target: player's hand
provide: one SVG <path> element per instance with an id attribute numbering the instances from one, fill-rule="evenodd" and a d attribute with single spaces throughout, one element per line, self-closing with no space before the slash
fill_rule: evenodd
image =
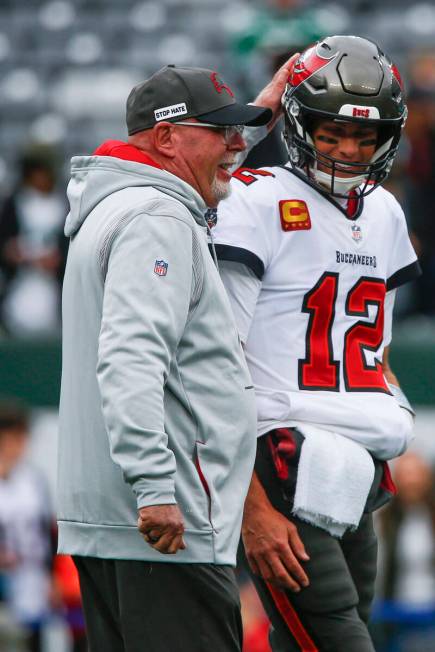
<path id="1" fill-rule="evenodd" d="M 299 561 L 307 561 L 309 557 L 299 536 L 295 525 L 269 504 L 269 506 L 262 505 L 261 509 L 245 511 L 242 529 L 242 536 L 246 554 L 251 570 L 265 580 L 281 588 L 296 592 L 309 585 L 309 580 Z"/>
<path id="2" fill-rule="evenodd" d="M 183 538 L 184 528 L 183 518 L 180 510 L 178 506 L 174 504 L 159 505 L 144 507 L 139 509 L 138 528 L 147 543 L 152 547 L 163 554 L 175 554 L 178 550 L 182 550 L 186 548 Z"/>
<path id="3" fill-rule="evenodd" d="M 293 69 L 295 63 L 300 53 L 295 53 L 280 67 L 266 87 L 262 90 L 252 104 L 272 109 L 273 117 L 267 126 L 269 131 L 271 131 L 282 114 L 282 110 L 281 99 L 284 92 L 287 80 Z"/>

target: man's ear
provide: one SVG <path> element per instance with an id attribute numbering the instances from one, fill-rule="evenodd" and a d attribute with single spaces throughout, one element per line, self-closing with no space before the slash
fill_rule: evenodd
<path id="1" fill-rule="evenodd" d="M 169 158 L 174 158 L 176 155 L 176 139 L 177 141 L 176 131 L 173 125 L 168 122 L 160 122 L 153 127 L 152 135 L 154 148 L 162 155 Z"/>

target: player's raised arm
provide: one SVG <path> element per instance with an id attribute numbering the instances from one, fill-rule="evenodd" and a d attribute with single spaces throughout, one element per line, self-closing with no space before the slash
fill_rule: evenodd
<path id="1" fill-rule="evenodd" d="M 279 119 L 283 115 L 282 100 L 282 96 L 289 78 L 293 71 L 294 65 L 301 53 L 295 53 L 277 70 L 272 79 L 258 95 L 253 102 L 254 105 L 269 108 L 273 111 L 273 116 L 267 126 L 268 131 L 271 131 Z"/>
<path id="2" fill-rule="evenodd" d="M 233 169 L 240 167 L 252 148 L 265 138 L 268 133 L 273 129 L 283 114 L 282 102 L 282 98 L 288 79 L 292 72 L 299 53 L 295 53 L 278 69 L 271 80 L 257 96 L 253 102 L 254 105 L 271 109 L 272 113 L 272 117 L 268 124 L 264 126 L 252 128 L 244 131 L 244 136 L 246 143 L 246 149 L 238 155 Z"/>

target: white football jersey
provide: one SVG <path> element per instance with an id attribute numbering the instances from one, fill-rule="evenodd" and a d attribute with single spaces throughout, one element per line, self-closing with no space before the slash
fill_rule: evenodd
<path id="1" fill-rule="evenodd" d="M 389 458 L 402 452 L 406 444 L 400 436 L 403 413 L 390 393 L 382 371 L 382 352 L 388 343 L 393 301 L 389 301 L 386 320 L 385 300 L 400 285 L 418 276 L 419 266 L 409 238 L 403 213 L 394 196 L 380 187 L 363 199 L 357 217 L 350 219 L 337 205 L 294 174 L 289 167 L 272 167 L 259 170 L 238 170 L 232 183 L 232 194 L 219 205 L 217 223 L 212 232 L 218 259 L 242 264 L 249 268 L 254 281 L 249 290 L 237 290 L 238 278 L 231 272 L 221 274 L 232 302 L 256 391 L 260 435 L 275 427 L 310 422 L 358 440 L 380 458 Z"/>

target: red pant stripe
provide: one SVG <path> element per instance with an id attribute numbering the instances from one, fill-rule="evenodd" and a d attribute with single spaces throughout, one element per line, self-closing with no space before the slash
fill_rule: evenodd
<path id="1" fill-rule="evenodd" d="M 266 582 L 266 585 L 279 612 L 299 646 L 300 646 L 301 652 L 319 652 L 317 647 L 302 624 L 296 612 L 284 592 L 274 587 L 270 583 Z"/>

